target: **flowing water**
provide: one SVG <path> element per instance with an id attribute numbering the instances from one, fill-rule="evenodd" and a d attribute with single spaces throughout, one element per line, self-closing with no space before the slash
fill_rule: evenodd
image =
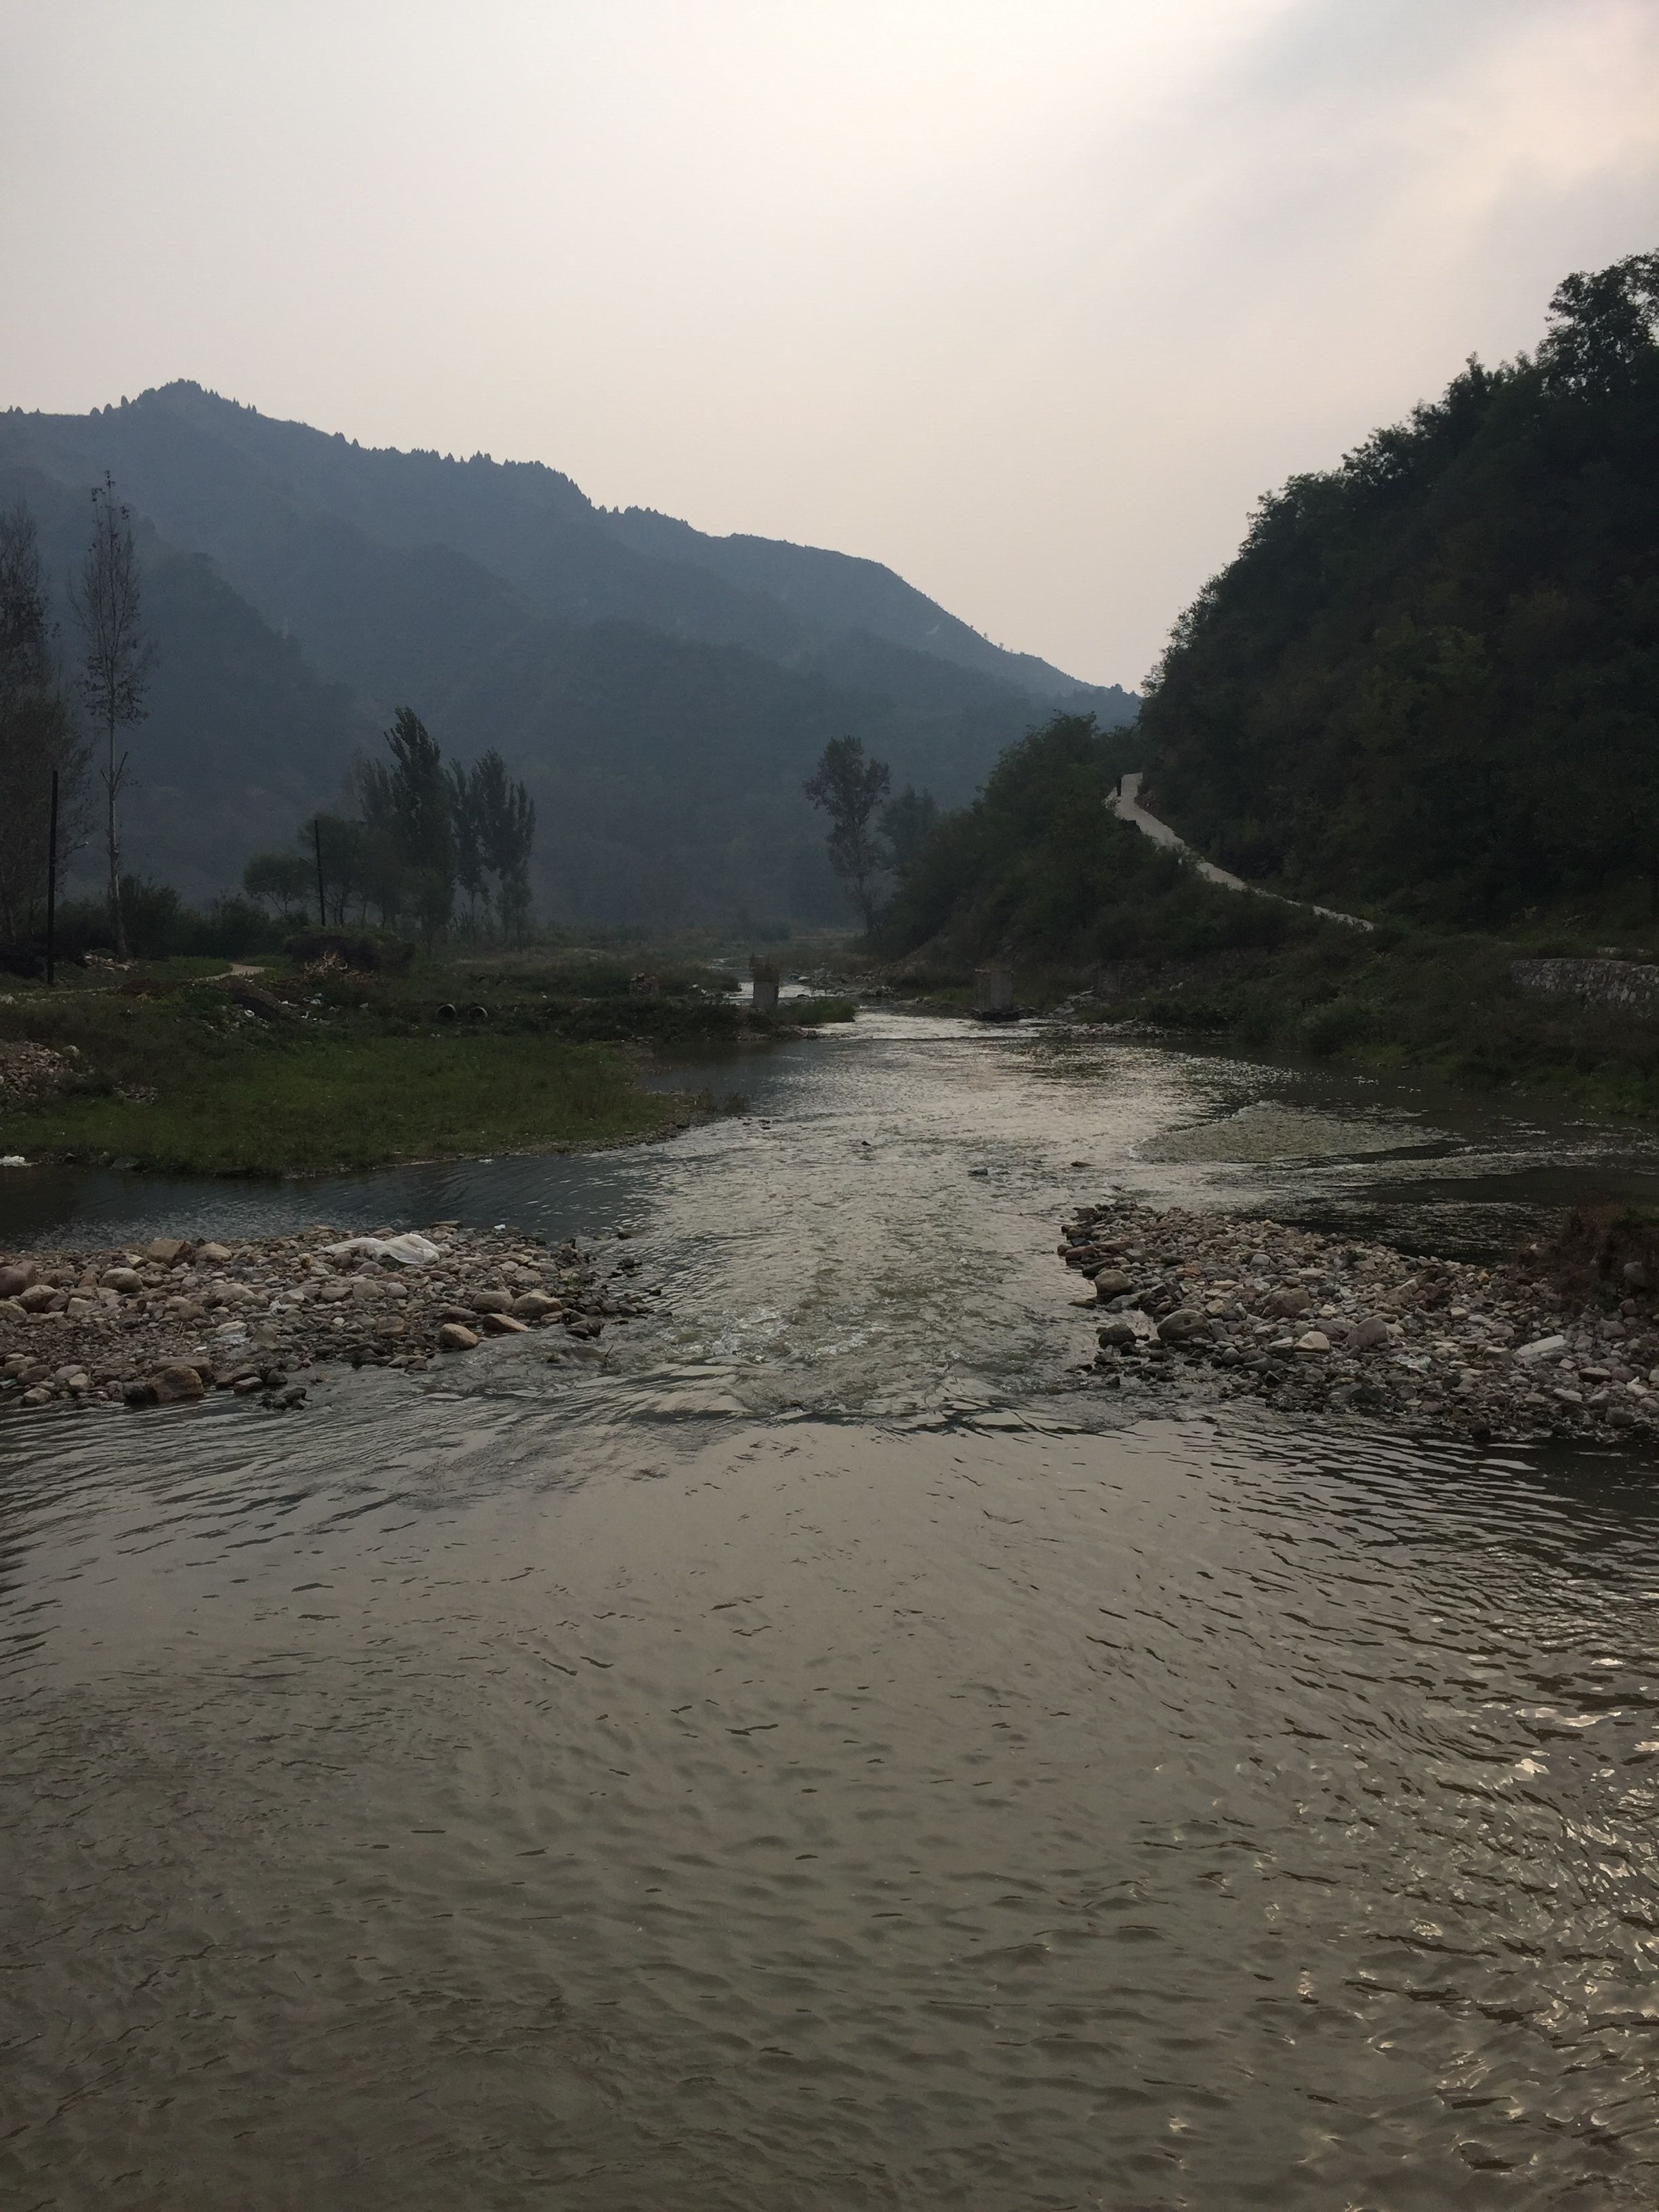
<path id="1" fill-rule="evenodd" d="M 1117 1188 L 1480 1247 L 1576 1189 L 1652 1187 L 1650 1148 L 1350 1080 L 1144 1048 L 1035 1051 L 1023 1035 L 877 1015 L 852 1032 L 684 1079 L 751 1093 L 752 1115 L 598 1160 L 497 1160 L 314 1188 L 216 1188 L 31 1174 L 0 1186 L 0 1238 L 492 1218 L 542 1233 L 624 1223 L 668 1310 L 585 1358 L 538 1334 L 420 1377 L 341 1374 L 285 1417 L 226 1401 L 145 1414 L 13 1415 L 0 1430 L 1 2201 L 22 2207 L 365 2208 L 741 2209 L 1650 2206 L 1659 2193 L 1659 1494 L 1638 1458 L 1431 1446 L 1364 1425 L 1300 1430 L 1261 1411 L 1131 1417 L 1083 1371 L 1092 1334 L 1051 1248 L 1067 1202 Z"/>

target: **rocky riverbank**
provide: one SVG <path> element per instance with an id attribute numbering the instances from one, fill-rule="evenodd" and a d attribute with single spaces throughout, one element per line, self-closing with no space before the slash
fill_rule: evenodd
<path id="1" fill-rule="evenodd" d="M 1092 1290 L 1100 1379 L 1111 1387 L 1158 1386 L 1199 1368 L 1220 1395 L 1256 1396 L 1291 1411 L 1337 1410 L 1396 1417 L 1413 1428 L 1449 1428 L 1480 1442 L 1565 1436 L 1650 1441 L 1659 1432 L 1659 1331 L 1647 1268 L 1631 1265 L 1591 1304 L 1567 1297 L 1524 1262 L 1489 1268 L 1449 1260 L 1408 1258 L 1384 1245 L 1329 1237 L 1274 1223 L 1113 1200 L 1080 1206 L 1062 1227 L 1060 1255 Z"/>
<path id="2" fill-rule="evenodd" d="M 515 1231 L 467 1231 L 451 1222 L 426 1231 L 356 1237 L 322 1224 L 296 1235 L 226 1243 L 158 1237 L 145 1246 L 33 1254 L 0 1262 L 0 1408 L 112 1401 L 136 1407 L 198 1399 L 216 1389 L 292 1407 L 304 1400 L 306 1371 L 330 1360 L 422 1370 L 436 1357 L 465 1355 L 489 1337 L 556 1328 L 591 1343 L 607 1326 L 650 1311 L 626 1231 L 603 1243 L 548 1245 Z"/>

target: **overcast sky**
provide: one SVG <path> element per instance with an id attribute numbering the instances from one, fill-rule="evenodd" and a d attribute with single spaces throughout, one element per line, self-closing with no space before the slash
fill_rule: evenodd
<path id="1" fill-rule="evenodd" d="M 715 532 L 751 531 L 878 557 L 995 639 L 1098 681 L 1139 682 L 1182 606 L 1237 546 L 1254 499 L 1292 471 L 1321 466 L 1443 384 L 1470 350 L 1495 360 L 1534 343 L 1559 275 L 1659 245 L 1659 0 L 0 0 L 0 404 L 76 411 L 177 377 L 368 442 L 547 460 L 606 505 L 650 505 Z"/>

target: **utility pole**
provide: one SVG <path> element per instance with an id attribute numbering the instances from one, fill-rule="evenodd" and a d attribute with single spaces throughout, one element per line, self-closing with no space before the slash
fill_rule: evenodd
<path id="1" fill-rule="evenodd" d="M 55 768 L 52 772 L 47 883 L 46 981 L 47 986 L 52 988 L 55 980 L 55 917 L 58 835 L 59 774 Z"/>
<path id="2" fill-rule="evenodd" d="M 320 835 L 320 815 L 314 817 L 313 826 L 319 908 L 319 927 L 327 928 L 327 918 Z"/>

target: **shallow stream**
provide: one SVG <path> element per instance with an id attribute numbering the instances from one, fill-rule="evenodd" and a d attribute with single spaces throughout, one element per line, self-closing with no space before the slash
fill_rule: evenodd
<path id="1" fill-rule="evenodd" d="M 1653 1147 L 1346 1079 L 1138 1048 L 1037 1048 L 1025 1033 L 875 1014 L 841 1035 L 679 1076 L 753 1106 L 667 1145 L 569 1161 L 514 1158 L 317 1186 L 223 1187 L 29 1173 L 0 1187 L 0 1242 L 249 1231 L 289 1221 L 511 1220 L 542 1235 L 623 1224 L 669 1311 L 582 1359 L 537 1335 L 417 1378 L 342 1372 L 287 1417 L 218 1401 L 204 1408 L 13 1416 L 0 1432 L 0 2024 L 6 2082 L 0 2202 L 62 2207 L 386 2209 L 847 2208 L 1650 2206 L 1659 2184 L 1659 1486 L 1629 1455 L 1475 1453 L 1356 1426 L 1299 1430 L 1258 1410 L 1131 1421 L 1084 1371 L 1092 1334 L 1052 1247 L 1067 1204 L 1115 1188 L 1471 1249 L 1511 1241 L 1540 1206 L 1589 1188 L 1652 1189 Z"/>

